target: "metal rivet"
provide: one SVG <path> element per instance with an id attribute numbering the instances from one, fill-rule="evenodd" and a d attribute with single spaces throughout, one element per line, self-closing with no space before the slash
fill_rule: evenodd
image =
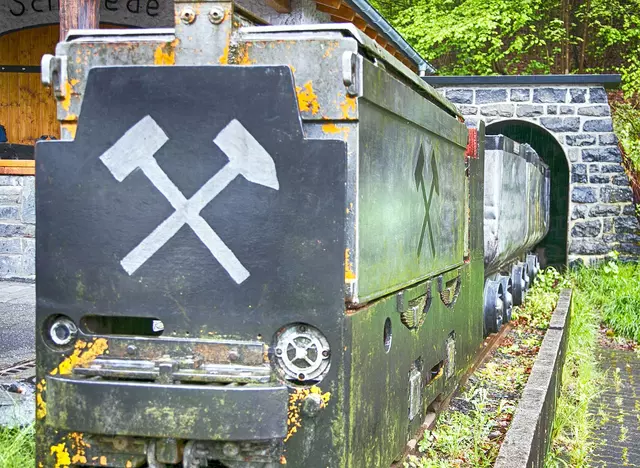
<path id="1" fill-rule="evenodd" d="M 187 7 L 182 10 L 181 15 L 181 21 L 185 24 L 191 24 L 195 21 L 196 17 L 197 16 L 195 11 L 191 8 Z"/>
<path id="2" fill-rule="evenodd" d="M 239 357 L 239 354 L 237 350 L 231 350 L 228 355 L 228 357 L 229 361 L 234 362 L 238 361 Z"/>
<path id="3" fill-rule="evenodd" d="M 124 437 L 120 436 L 118 436 L 113 439 L 113 445 L 115 449 L 119 451 L 123 451 L 127 448 L 128 444 L 128 440 Z"/>
<path id="4" fill-rule="evenodd" d="M 223 445 L 223 449 L 222 450 L 223 452 L 226 457 L 236 457 L 239 453 L 239 447 L 234 443 L 228 442 Z"/>
<path id="5" fill-rule="evenodd" d="M 127 354 L 132 355 L 136 353 L 137 349 L 138 348 L 134 345 L 128 345 L 126 349 L 127 353 Z"/>
<path id="6" fill-rule="evenodd" d="M 212 24 L 219 24 L 223 21 L 225 17 L 225 13 L 223 9 L 219 7 L 213 7 L 209 13 L 208 15 L 209 19 Z"/>
<path id="7" fill-rule="evenodd" d="M 276 352 L 276 355 L 281 356 L 283 352 L 284 351 L 280 348 L 277 348 L 275 352 Z"/>

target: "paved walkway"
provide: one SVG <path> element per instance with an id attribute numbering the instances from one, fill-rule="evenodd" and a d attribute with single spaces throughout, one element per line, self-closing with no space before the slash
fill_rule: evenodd
<path id="1" fill-rule="evenodd" d="M 0 281 L 0 370 L 17 363 L 35 358 L 35 336 L 34 332 L 35 322 L 35 284 L 15 282 Z"/>
<path id="2" fill-rule="evenodd" d="M 609 369 L 608 380 L 610 384 L 601 395 L 595 407 L 597 425 L 596 432 L 603 441 L 595 450 L 592 466 L 612 468 L 625 467 L 640 467 L 640 356 L 637 352 L 609 349 L 602 349 L 601 362 L 604 369 Z"/>
<path id="3" fill-rule="evenodd" d="M 35 405 L 33 393 L 22 394 L 6 391 L 6 385 L 19 378 L 23 378 L 33 374 L 33 366 L 28 367 L 24 372 L 16 372 L 15 368 L 6 373 L 2 371 L 19 363 L 35 359 L 35 285 L 31 283 L 10 282 L 0 281 L 0 426 L 18 427 L 26 425 L 33 421 Z"/>

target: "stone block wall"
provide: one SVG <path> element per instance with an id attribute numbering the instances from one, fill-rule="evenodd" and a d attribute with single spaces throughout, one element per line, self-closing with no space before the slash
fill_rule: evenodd
<path id="1" fill-rule="evenodd" d="M 521 120 L 535 123 L 553 135 L 564 150 L 570 170 L 569 243 L 568 250 L 569 262 L 582 260 L 586 263 L 596 260 L 615 250 L 628 257 L 637 257 L 640 253 L 640 227 L 634 213 L 634 207 L 629 182 L 621 163 L 621 155 L 613 128 L 610 109 L 605 89 L 601 86 L 545 86 L 517 85 L 506 87 L 487 85 L 478 87 L 458 86 L 439 88 L 440 92 L 458 106 L 470 126 L 482 119 L 487 123 L 504 120 Z"/>
<path id="2" fill-rule="evenodd" d="M 16 279 L 35 280 L 35 176 L 26 176 L 0 175 L 0 279 Z"/>

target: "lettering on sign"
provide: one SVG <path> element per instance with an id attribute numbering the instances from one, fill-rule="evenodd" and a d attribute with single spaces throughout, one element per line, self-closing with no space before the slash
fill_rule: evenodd
<path id="1" fill-rule="evenodd" d="M 173 27 L 173 2 L 166 0 L 101 0 L 100 22 L 126 26 L 151 28 L 164 27 Z M 59 23 L 59 0 L 0 0 L 0 35 L 15 30 L 43 25 Z"/>

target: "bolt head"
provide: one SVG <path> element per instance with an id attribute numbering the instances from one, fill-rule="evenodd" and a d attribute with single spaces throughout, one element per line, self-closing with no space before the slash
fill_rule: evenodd
<path id="1" fill-rule="evenodd" d="M 239 359 L 239 354 L 237 350 L 232 350 L 228 353 L 228 357 L 229 361 L 233 362 L 237 362 Z"/>
<path id="2" fill-rule="evenodd" d="M 132 355 L 133 355 L 136 353 L 137 349 L 138 348 L 134 345 L 128 345 L 126 349 L 127 354 Z"/>
<path id="3" fill-rule="evenodd" d="M 225 16 L 225 12 L 222 8 L 218 7 L 213 7 L 210 11 L 208 15 L 209 19 L 212 24 L 219 24 L 224 20 Z"/>
<path id="4" fill-rule="evenodd" d="M 196 19 L 197 14 L 196 13 L 192 8 L 188 7 L 187 7 L 182 10 L 181 15 L 181 21 L 185 24 L 192 24 Z"/>

